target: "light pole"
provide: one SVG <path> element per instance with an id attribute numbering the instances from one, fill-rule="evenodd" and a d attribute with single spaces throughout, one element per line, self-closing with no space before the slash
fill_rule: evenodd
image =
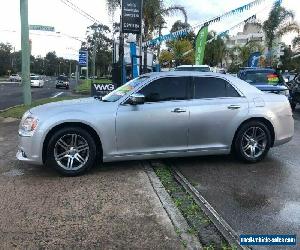
<path id="1" fill-rule="evenodd" d="M 29 35 L 28 14 L 28 0 L 20 0 L 20 7 L 21 29 L 21 39 L 22 61 L 22 82 L 23 94 L 24 104 L 26 105 L 30 105 L 31 103 L 31 95 L 30 74 L 30 54 Z"/>
<path id="2" fill-rule="evenodd" d="M 95 75 L 95 71 L 96 71 L 95 67 L 96 63 L 95 65 L 96 57 L 96 35 L 95 37 L 96 30 L 98 26 L 95 22 L 92 26 L 93 32 L 94 30 L 93 37 L 93 43 L 94 41 L 93 48 L 93 56 L 92 71 L 92 76 L 94 80 Z"/>

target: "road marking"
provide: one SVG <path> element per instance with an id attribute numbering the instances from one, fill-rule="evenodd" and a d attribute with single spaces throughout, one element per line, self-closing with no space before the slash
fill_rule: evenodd
<path id="1" fill-rule="evenodd" d="M 51 97 L 51 98 L 55 98 L 63 94 L 65 92 L 60 92 L 58 93 Z"/>

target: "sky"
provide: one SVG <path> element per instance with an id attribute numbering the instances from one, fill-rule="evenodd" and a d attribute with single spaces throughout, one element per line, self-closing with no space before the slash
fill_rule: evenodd
<path id="1" fill-rule="evenodd" d="M 70 59 L 77 59 L 81 42 L 67 36 L 77 37 L 80 41 L 84 39 L 86 32 L 86 28 L 93 23 L 67 6 L 60 0 L 28 0 L 29 8 L 29 24 L 36 25 L 45 25 L 55 27 L 55 32 L 30 31 L 30 38 L 32 41 L 32 54 L 44 56 L 48 51 L 56 51 L 57 55 Z M 246 4 L 254 0 L 187 0 L 164 0 L 166 7 L 177 4 L 185 7 L 188 15 L 188 22 L 193 25 L 199 24 L 205 20 Z M 21 38 L 20 33 L 20 8 L 19 4 L 20 0 L 2 0 L 2 9 L 0 17 L 0 42 L 7 42 L 13 45 L 14 49 L 19 51 Z M 105 0 L 69 0 L 100 22 L 111 27 L 113 22 L 119 21 L 119 11 L 113 16 L 108 14 Z M 252 9 L 226 19 L 219 23 L 210 26 L 210 28 L 219 32 L 224 31 L 254 14 L 257 14 L 258 19 L 262 21 L 266 19 L 273 0 L 265 0 L 262 4 Z M 283 6 L 295 12 L 296 21 L 300 23 L 300 7 L 299 0 L 283 0 Z M 183 16 L 179 13 L 166 19 L 167 24 L 163 34 L 167 34 L 169 29 L 176 20 L 183 20 Z M 296 34 L 283 37 L 283 41 L 290 45 L 292 39 Z M 243 28 L 231 30 L 230 35 L 234 35 Z"/>

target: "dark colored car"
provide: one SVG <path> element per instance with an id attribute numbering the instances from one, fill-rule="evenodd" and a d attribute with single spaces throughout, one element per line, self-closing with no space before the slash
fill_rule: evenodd
<path id="1" fill-rule="evenodd" d="M 65 76 L 59 76 L 56 81 L 56 88 L 64 88 L 69 89 L 70 84 L 69 79 Z"/>
<path id="2" fill-rule="evenodd" d="M 292 99 L 290 93 L 290 91 L 283 78 L 279 73 L 277 73 L 275 69 L 267 68 L 245 68 L 240 70 L 237 76 L 238 77 L 243 80 L 256 87 L 260 90 L 265 92 L 285 95 L 289 100 L 291 104 L 292 108 L 294 108 L 292 104 Z"/>
<path id="3" fill-rule="evenodd" d="M 300 74 L 297 74 L 293 79 L 288 82 L 289 88 L 290 86 L 291 97 L 292 101 L 291 102 L 292 109 L 295 109 L 297 104 L 300 104 Z"/>

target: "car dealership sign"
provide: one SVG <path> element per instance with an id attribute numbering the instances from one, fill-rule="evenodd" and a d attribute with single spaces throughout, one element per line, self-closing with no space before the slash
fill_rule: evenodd
<path id="1" fill-rule="evenodd" d="M 91 86 L 91 95 L 94 96 L 103 96 L 111 92 L 116 89 L 116 84 L 112 83 L 92 83 Z"/>
<path id="2" fill-rule="evenodd" d="M 127 33 L 140 34 L 141 32 L 141 25 L 142 5 L 142 0 L 122 0 L 122 31 L 123 33 Z"/>

